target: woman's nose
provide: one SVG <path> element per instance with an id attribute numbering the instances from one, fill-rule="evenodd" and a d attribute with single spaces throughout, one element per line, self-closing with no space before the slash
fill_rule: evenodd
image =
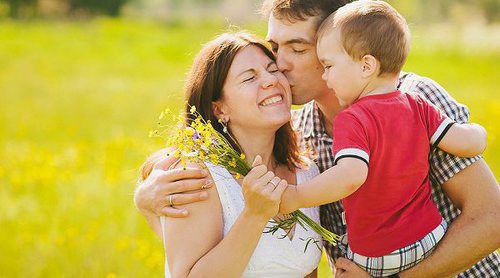
<path id="1" fill-rule="evenodd" d="M 263 85 L 262 83 L 263 88 L 267 88 L 272 87 L 276 85 L 278 80 L 275 74 L 271 73 L 266 71 L 266 72 L 263 77 Z"/>

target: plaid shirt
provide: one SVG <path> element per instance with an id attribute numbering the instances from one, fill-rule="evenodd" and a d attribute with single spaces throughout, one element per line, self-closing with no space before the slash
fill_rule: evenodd
<path id="1" fill-rule="evenodd" d="M 324 126 L 323 116 L 315 103 L 311 101 L 292 113 L 293 127 L 299 134 L 301 147 L 309 151 L 312 155 L 321 172 L 333 166 L 334 159 L 332 149 L 333 139 L 328 135 Z M 460 213 L 459 209 L 455 207 L 449 198 L 443 191 L 441 185 L 457 173 L 481 158 L 481 156 L 470 158 L 461 158 L 452 156 L 436 148 L 431 150 L 429 157 L 430 169 L 429 175 L 432 185 L 432 192 L 434 200 L 443 218 L 450 224 Z M 458 103 L 438 84 L 433 80 L 410 73 L 401 73 L 398 88 L 404 92 L 415 92 L 423 96 L 430 102 L 434 104 L 452 119 L 459 123 L 466 123 L 469 119 L 469 112 L 466 106 Z M 338 235 L 346 234 L 346 227 L 343 220 L 343 207 L 340 201 L 320 206 L 320 215 L 321 223 L 324 227 Z M 456 277 L 500 277 L 500 256 L 498 252 L 494 252 L 466 271 Z M 332 266 L 333 259 L 343 255 L 341 250 L 325 242 L 325 247 Z"/>

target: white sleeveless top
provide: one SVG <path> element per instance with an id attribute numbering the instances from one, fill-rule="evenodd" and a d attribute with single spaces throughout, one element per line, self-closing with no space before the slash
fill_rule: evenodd
<path id="1" fill-rule="evenodd" d="M 277 231 L 273 236 L 271 233 L 263 233 L 253 254 L 245 270 L 241 277 L 303 277 L 309 274 L 317 267 L 321 257 L 321 252 L 312 241 L 308 246 L 305 253 L 304 250 L 306 244 L 306 240 L 312 237 L 321 245 L 321 237 L 316 233 L 311 230 L 307 231 L 300 225 L 296 225 L 292 241 L 287 237 L 280 239 L 286 233 L 282 230 Z M 223 234 L 226 236 L 242 211 L 244 207 L 244 199 L 240 185 L 237 182 L 227 170 L 223 167 L 207 163 L 207 166 L 211 174 L 217 189 L 222 207 L 223 213 Z M 296 170 L 297 185 L 311 179 L 320 173 L 315 163 L 312 163 L 308 170 L 298 169 Z M 300 209 L 312 219 L 319 223 L 319 210 L 317 206 L 313 208 Z M 165 241 L 165 232 L 164 217 L 160 218 L 162 226 L 164 245 L 166 249 L 168 245 Z M 168 258 L 166 258 L 165 267 L 165 277 L 170 278 L 168 263 Z M 267 226 L 273 225 L 269 222 Z"/>

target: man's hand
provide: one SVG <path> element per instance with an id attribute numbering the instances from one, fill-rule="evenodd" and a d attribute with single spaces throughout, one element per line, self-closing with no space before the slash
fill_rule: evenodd
<path id="1" fill-rule="evenodd" d="M 175 166 L 178 159 L 172 155 L 168 156 L 156 163 L 150 175 L 136 189 L 134 197 L 135 203 L 140 212 L 146 216 L 154 215 L 159 216 L 163 215 L 169 217 L 186 217 L 189 212 L 185 209 L 177 209 L 175 206 L 183 205 L 208 199 L 208 194 L 203 190 L 211 187 L 212 183 L 207 170 L 199 168 L 190 167 L 185 169 L 179 168 L 171 169 Z"/>
<path id="2" fill-rule="evenodd" d="M 355 278 L 365 278 L 363 277 L 369 278 L 371 277 L 367 272 L 362 269 L 353 262 L 345 258 L 338 258 L 335 265 L 336 270 L 335 273 L 335 277 L 338 278 L 354 277 Z"/>

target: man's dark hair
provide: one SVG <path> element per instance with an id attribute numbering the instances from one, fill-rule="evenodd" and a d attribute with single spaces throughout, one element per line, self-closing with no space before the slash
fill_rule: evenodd
<path id="1" fill-rule="evenodd" d="M 318 25 L 328 16 L 342 6 L 353 1 L 351 0 L 265 0 L 260 11 L 268 19 L 271 14 L 276 18 L 281 20 L 285 19 L 291 22 L 300 21 L 305 21 L 308 17 L 319 16 Z"/>

